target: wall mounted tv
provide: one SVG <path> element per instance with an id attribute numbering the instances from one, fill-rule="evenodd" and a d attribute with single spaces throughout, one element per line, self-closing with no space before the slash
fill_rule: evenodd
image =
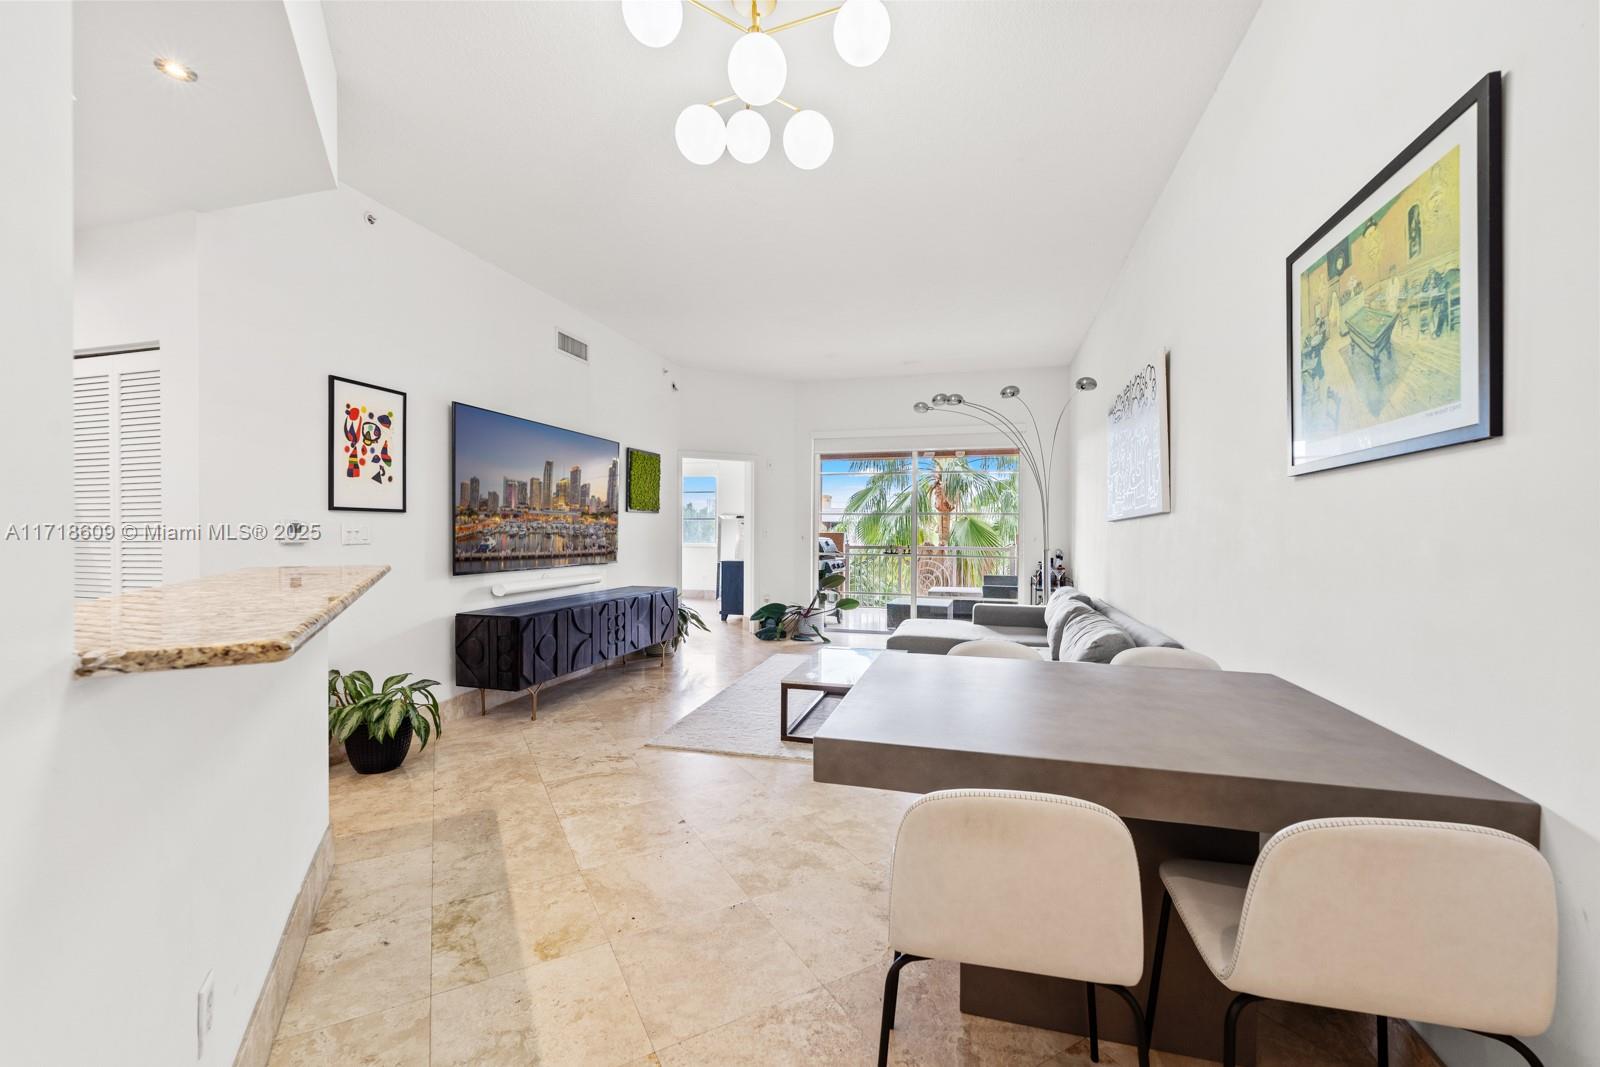
<path id="1" fill-rule="evenodd" d="M 611 563 L 617 558 L 619 482 L 617 442 L 461 403 L 452 404 L 452 574 L 458 575 Z"/>

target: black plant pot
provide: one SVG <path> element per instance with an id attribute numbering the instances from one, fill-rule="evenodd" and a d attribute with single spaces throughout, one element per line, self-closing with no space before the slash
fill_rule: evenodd
<path id="1" fill-rule="evenodd" d="M 400 767 L 406 758 L 413 738 L 413 729 L 409 721 L 403 721 L 395 735 L 386 741 L 376 741 L 371 738 L 364 726 L 358 727 L 343 744 L 352 768 L 360 774 L 384 773 Z"/>

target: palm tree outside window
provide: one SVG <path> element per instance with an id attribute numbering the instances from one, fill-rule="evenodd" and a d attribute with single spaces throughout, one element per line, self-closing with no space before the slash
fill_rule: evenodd
<path id="1" fill-rule="evenodd" d="M 915 591 L 918 597 L 948 598 L 948 590 L 971 591 L 981 589 L 984 576 L 1017 573 L 1018 454 L 1012 449 L 938 449 L 917 452 L 914 472 L 911 453 L 825 455 L 821 457 L 822 535 L 840 542 L 847 565 L 846 592 L 864 603 L 854 619 L 844 620 L 846 628 L 889 629 L 886 607 L 896 600 L 903 605 Z"/>

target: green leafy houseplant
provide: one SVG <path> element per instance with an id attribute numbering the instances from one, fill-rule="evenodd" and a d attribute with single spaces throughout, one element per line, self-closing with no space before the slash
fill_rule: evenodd
<path id="1" fill-rule="evenodd" d="M 703 631 L 710 632 L 704 621 L 694 608 L 680 602 L 677 611 L 677 621 L 675 635 L 670 645 L 674 651 L 686 641 L 691 627 L 696 627 Z"/>
<path id="2" fill-rule="evenodd" d="M 808 605 L 785 604 L 780 602 L 766 604 L 752 613 L 751 619 L 760 624 L 755 636 L 762 640 L 775 640 L 788 639 L 808 642 L 814 638 L 825 643 L 832 643 L 822 630 L 822 621 L 827 615 L 852 610 L 860 606 L 857 599 L 840 596 L 839 589 L 845 584 L 845 574 L 837 573 L 821 578 L 816 592 Z"/>
<path id="3" fill-rule="evenodd" d="M 440 684 L 428 678 L 408 682 L 409 672 L 390 676 L 376 688 L 367 671 L 340 672 L 331 669 L 328 676 L 329 736 L 344 744 L 353 768 L 362 773 L 375 773 L 397 768 L 407 755 L 413 734 L 419 738 L 424 749 L 433 734 L 442 733 L 438 701 L 431 688 Z"/>
<path id="4" fill-rule="evenodd" d="M 696 610 L 680 601 L 677 611 L 676 627 L 672 636 L 657 646 L 653 646 L 648 655 L 663 657 L 674 652 L 687 640 L 690 629 L 694 627 L 709 632 L 705 622 Z"/>

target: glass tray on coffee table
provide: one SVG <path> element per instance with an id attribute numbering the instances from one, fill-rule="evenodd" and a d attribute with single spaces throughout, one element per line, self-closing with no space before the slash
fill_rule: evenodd
<path id="1" fill-rule="evenodd" d="M 875 659 L 887 651 L 883 649 L 823 647 L 817 654 L 783 678 L 780 684 L 780 736 L 782 740 L 811 744 L 814 734 Z M 799 716 L 791 721 L 791 693 L 794 689 L 810 695 L 797 698 L 793 706 Z"/>

